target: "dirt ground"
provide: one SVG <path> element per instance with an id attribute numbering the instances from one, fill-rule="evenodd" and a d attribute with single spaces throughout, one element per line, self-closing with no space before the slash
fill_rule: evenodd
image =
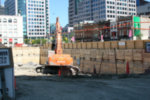
<path id="1" fill-rule="evenodd" d="M 36 65 L 32 64 L 27 64 L 29 65 L 20 66 L 22 67 L 15 66 L 15 73 L 17 85 L 16 94 L 16 100 L 150 100 L 150 75 L 146 75 L 134 78 L 115 78 L 117 77 L 111 78 L 96 78 L 86 77 L 66 78 L 61 78 L 56 76 L 48 75 L 37 74 L 35 71 Z"/>

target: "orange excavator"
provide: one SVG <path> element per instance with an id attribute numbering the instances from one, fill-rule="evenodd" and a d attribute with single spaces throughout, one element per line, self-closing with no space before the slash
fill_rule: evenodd
<path id="1" fill-rule="evenodd" d="M 48 59 L 48 64 L 43 65 L 45 66 L 37 67 L 36 69 L 37 73 L 50 74 L 58 74 L 59 76 L 62 75 L 64 76 L 77 75 L 79 71 L 79 68 L 77 66 L 73 66 L 73 58 L 68 54 L 63 54 L 62 43 L 62 38 L 61 34 L 62 34 L 61 28 L 59 22 L 59 18 L 57 18 L 56 21 L 56 45 L 55 54 L 49 56 Z"/>

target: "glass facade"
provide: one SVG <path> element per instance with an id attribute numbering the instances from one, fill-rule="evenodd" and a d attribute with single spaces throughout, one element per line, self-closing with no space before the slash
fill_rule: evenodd
<path id="1" fill-rule="evenodd" d="M 27 34 L 27 22 L 26 18 L 27 20 L 26 15 L 26 0 L 18 0 L 17 4 L 18 2 L 18 13 L 22 15 L 20 16 L 23 16 L 23 33 L 26 38 Z"/>

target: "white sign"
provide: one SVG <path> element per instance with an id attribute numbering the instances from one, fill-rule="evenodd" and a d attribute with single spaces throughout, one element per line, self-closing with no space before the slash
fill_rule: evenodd
<path id="1" fill-rule="evenodd" d="M 119 42 L 119 44 L 118 42 L 119 46 L 124 46 L 125 44 L 125 42 Z"/>
<path id="2" fill-rule="evenodd" d="M 10 64 L 9 54 L 9 50 L 7 49 L 0 49 L 0 66 L 9 66 Z"/>

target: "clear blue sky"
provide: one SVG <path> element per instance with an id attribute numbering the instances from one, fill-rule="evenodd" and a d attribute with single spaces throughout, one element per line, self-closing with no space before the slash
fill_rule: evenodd
<path id="1" fill-rule="evenodd" d="M 56 17 L 58 16 L 59 17 L 61 26 L 66 26 L 64 25 L 68 24 L 68 2 L 70 1 L 66 0 L 50 0 L 50 23 L 55 23 L 56 21 Z"/>

